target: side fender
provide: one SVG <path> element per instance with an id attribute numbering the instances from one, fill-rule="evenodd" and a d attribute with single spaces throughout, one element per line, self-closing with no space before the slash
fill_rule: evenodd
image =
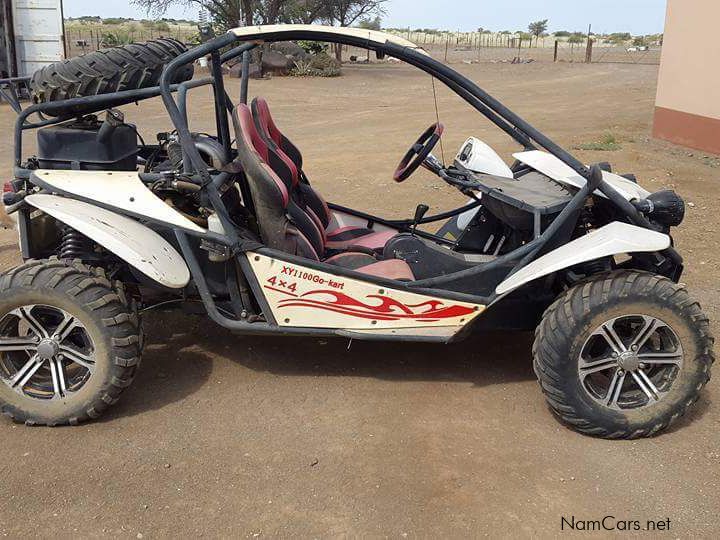
<path id="1" fill-rule="evenodd" d="M 107 210 L 76 200 L 48 194 L 35 194 L 25 197 L 25 201 L 90 238 L 150 278 L 167 287 L 174 288 L 182 288 L 189 282 L 190 274 L 185 261 L 169 243 L 155 232 L 134 220 Z"/>
<path id="2" fill-rule="evenodd" d="M 496 288 L 497 295 L 503 295 L 525 284 L 538 278 L 583 262 L 617 254 L 637 252 L 652 252 L 664 250 L 670 246 L 671 242 L 668 235 L 621 222 L 613 222 L 586 235 L 576 239 L 542 256 L 516 272 L 499 284 Z"/>

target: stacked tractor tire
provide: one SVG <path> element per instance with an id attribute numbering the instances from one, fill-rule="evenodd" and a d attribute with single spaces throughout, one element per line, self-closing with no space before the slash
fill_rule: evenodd
<path id="1" fill-rule="evenodd" d="M 54 101 L 158 86 L 165 65 L 187 49 L 185 45 L 176 40 L 168 38 L 161 38 L 143 43 L 135 43 L 103 49 L 49 65 L 33 73 L 30 84 L 33 100 L 37 103 Z M 188 64 L 178 71 L 172 83 L 178 83 L 191 79 L 193 75 L 193 64 Z"/>

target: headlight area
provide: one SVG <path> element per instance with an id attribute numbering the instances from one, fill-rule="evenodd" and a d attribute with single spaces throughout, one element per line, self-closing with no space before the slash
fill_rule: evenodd
<path id="1" fill-rule="evenodd" d="M 661 226 L 666 233 L 670 228 L 681 224 L 685 215 L 685 204 L 683 199 L 672 190 L 663 190 L 650 194 L 647 198 L 636 201 L 632 203 L 638 211 L 642 212 L 645 216 L 653 222 Z"/>

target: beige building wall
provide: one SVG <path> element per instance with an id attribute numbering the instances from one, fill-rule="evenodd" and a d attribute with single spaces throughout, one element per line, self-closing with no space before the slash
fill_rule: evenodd
<path id="1" fill-rule="evenodd" d="M 720 42 L 717 25 L 720 20 L 720 0 L 668 0 L 664 38 L 659 75 L 653 133 L 657 137 L 688 146 L 720 154 Z"/>

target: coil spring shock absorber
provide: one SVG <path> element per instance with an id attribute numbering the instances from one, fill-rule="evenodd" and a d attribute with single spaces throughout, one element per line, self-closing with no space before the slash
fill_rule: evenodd
<path id="1" fill-rule="evenodd" d="M 59 257 L 62 259 L 80 259 L 84 261 L 95 258 L 93 244 L 91 240 L 76 230 L 68 226 L 63 227 L 62 239 L 59 251 Z"/>

